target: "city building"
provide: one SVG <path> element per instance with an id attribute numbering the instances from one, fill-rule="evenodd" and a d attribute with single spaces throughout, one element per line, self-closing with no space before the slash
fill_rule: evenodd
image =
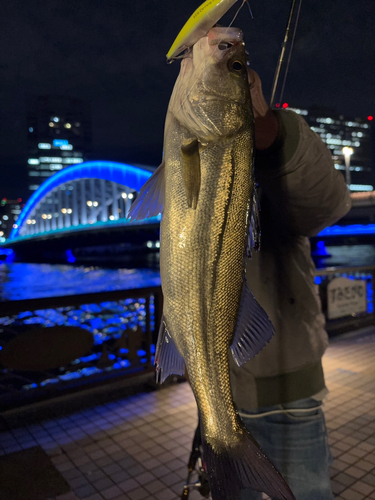
<path id="1" fill-rule="evenodd" d="M 3 243 L 9 236 L 13 228 L 16 227 L 16 223 L 24 205 L 21 198 L 19 198 L 16 200 L 11 200 L 4 197 L 0 202 L 0 243 Z"/>
<path id="2" fill-rule="evenodd" d="M 319 108 L 310 108 L 309 110 L 289 107 L 285 102 L 282 107 L 290 109 L 303 116 L 313 131 L 317 133 L 325 143 L 331 151 L 333 159 L 335 164 L 335 168 L 341 171 L 345 177 L 351 191 L 373 191 L 375 184 L 375 172 L 372 163 L 371 138 L 373 117 L 369 116 L 365 118 L 348 118 L 338 114 L 331 110 Z"/>
<path id="3" fill-rule="evenodd" d="M 54 96 L 41 96 L 29 102 L 27 115 L 28 137 L 28 186 L 30 191 L 34 192 L 45 180 L 56 172 L 74 163 L 80 163 L 87 160 L 91 147 L 91 123 L 89 107 L 85 101 L 74 98 Z"/>

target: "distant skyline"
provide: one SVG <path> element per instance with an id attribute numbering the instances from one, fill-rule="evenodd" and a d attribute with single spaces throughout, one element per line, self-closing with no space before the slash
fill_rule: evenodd
<path id="1" fill-rule="evenodd" d="M 0 61 L 0 196 L 24 196 L 27 179 L 26 154 L 26 103 L 30 96 L 54 94 L 82 98 L 90 101 L 93 124 L 93 158 L 158 165 L 161 156 L 164 121 L 169 98 L 179 69 L 179 63 L 165 64 L 165 55 L 180 29 L 202 0 L 139 0 L 135 2 L 87 0 L 14 1 L 3 4 L 0 25 L 1 54 Z M 374 113 L 374 96 L 373 69 L 374 39 L 371 21 L 375 14 L 375 2 L 361 0 L 354 4 L 348 0 L 314 1 L 306 0 L 303 4 L 283 100 L 295 107 L 325 106 L 347 116 L 364 117 Z M 290 2 L 250 0 L 254 17 L 252 21 L 245 5 L 234 24 L 243 29 L 252 67 L 261 75 L 265 96 L 269 98 L 273 77 L 283 38 L 290 7 Z M 235 12 L 238 2 L 220 23 L 227 24 Z"/>

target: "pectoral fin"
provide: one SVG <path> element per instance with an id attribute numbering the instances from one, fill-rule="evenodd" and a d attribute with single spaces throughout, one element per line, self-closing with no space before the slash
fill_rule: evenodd
<path id="1" fill-rule="evenodd" d="M 163 316 L 159 332 L 155 357 L 156 371 L 156 382 L 163 383 L 168 376 L 172 374 L 179 375 L 184 375 L 185 371 L 185 365 L 184 360 L 180 353 L 179 353 L 171 335 L 168 329 L 167 325 Z"/>
<path id="2" fill-rule="evenodd" d="M 199 151 L 199 144 L 197 139 L 193 138 L 181 146 L 181 155 L 182 175 L 188 206 L 191 208 L 196 209 L 199 195 L 201 180 L 200 158 Z"/>
<path id="3" fill-rule="evenodd" d="M 262 350 L 271 339 L 274 333 L 274 328 L 267 314 L 257 301 L 249 288 L 245 278 L 243 286 L 240 309 L 237 321 L 236 329 L 231 348 L 234 360 L 238 366 L 242 366 Z"/>
<path id="4" fill-rule="evenodd" d="M 147 219 L 163 212 L 164 199 L 165 195 L 165 175 L 164 160 L 153 174 L 142 187 L 137 198 L 132 205 L 128 213 L 127 218 L 134 220 L 138 220 Z"/>

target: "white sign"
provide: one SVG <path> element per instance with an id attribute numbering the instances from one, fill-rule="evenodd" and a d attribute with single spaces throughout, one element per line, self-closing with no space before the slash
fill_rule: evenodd
<path id="1" fill-rule="evenodd" d="M 346 316 L 350 316 L 359 313 L 367 312 L 367 304 L 366 281 L 362 280 L 354 280 L 340 277 L 334 279 L 329 283 L 327 288 L 328 296 L 328 319 L 334 319 Z"/>

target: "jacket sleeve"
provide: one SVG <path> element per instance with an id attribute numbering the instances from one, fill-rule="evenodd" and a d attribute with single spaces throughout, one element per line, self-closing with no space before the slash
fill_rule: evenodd
<path id="1" fill-rule="evenodd" d="M 279 122 L 279 135 L 275 142 L 268 150 L 256 152 L 255 159 L 256 180 L 261 185 L 262 195 L 267 197 L 267 202 L 274 217 L 275 222 L 294 234 L 311 237 L 317 234 L 326 227 L 334 223 L 348 212 L 351 206 L 350 194 L 347 188 L 343 175 L 334 168 L 334 164 L 329 150 L 316 133 L 312 131 L 303 118 L 292 111 L 281 110 L 275 112 Z"/>

